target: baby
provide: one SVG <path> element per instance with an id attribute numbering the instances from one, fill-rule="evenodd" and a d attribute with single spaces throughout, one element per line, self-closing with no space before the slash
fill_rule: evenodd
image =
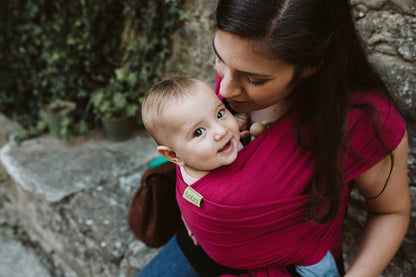
<path id="1" fill-rule="evenodd" d="M 217 96 L 212 88 L 199 80 L 183 77 L 179 77 L 160 82 L 148 91 L 142 105 L 142 119 L 145 127 L 158 144 L 157 150 L 160 155 L 179 166 L 183 180 L 188 186 L 183 196 L 198 207 L 203 199 L 190 185 L 216 168 L 233 163 L 237 157 L 238 151 L 243 147 L 240 142 L 240 136 L 239 125 L 234 117 Z M 339 276 L 335 261 L 330 252 L 318 263 L 310 266 L 296 266 L 297 272 L 302 276 Z"/>
<path id="2" fill-rule="evenodd" d="M 157 150 L 159 154 L 181 167 L 182 171 L 191 178 L 199 179 L 207 174 L 212 170 L 221 166 L 230 164 L 236 159 L 239 145 L 240 136 L 238 123 L 234 117 L 217 97 L 212 89 L 204 83 L 193 79 L 185 78 L 176 78 L 169 80 L 163 81 L 150 90 L 142 105 L 142 118 L 145 127 L 158 144 Z"/>

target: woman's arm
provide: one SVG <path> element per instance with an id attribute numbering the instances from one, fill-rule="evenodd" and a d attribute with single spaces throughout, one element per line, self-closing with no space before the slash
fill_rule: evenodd
<path id="1" fill-rule="evenodd" d="M 388 156 L 360 176 L 356 180 L 361 193 L 367 198 L 366 202 L 368 209 L 368 216 L 362 239 L 354 261 L 345 276 L 378 276 L 384 269 L 392 259 L 402 242 L 406 233 L 408 227 L 410 215 L 410 198 L 407 173 L 407 161 L 408 147 L 407 132 L 398 146 L 393 152 L 394 158 L 394 164 L 390 178 L 384 192 L 379 196 L 374 199 L 370 197 L 378 195 L 383 188 L 388 175 L 390 171 L 391 162 Z"/>

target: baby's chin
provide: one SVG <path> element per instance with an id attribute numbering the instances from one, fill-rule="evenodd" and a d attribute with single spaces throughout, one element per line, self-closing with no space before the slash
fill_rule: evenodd
<path id="1" fill-rule="evenodd" d="M 238 154 L 237 147 L 238 147 L 236 144 L 235 149 L 237 150 L 232 152 L 234 153 L 231 153 L 229 159 L 227 159 L 227 161 L 223 164 L 225 165 L 229 165 L 233 163 L 237 158 Z"/>

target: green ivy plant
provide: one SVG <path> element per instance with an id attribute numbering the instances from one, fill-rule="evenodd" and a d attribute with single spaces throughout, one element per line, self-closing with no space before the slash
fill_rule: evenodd
<path id="1" fill-rule="evenodd" d="M 13 135 L 13 139 L 15 143 L 20 144 L 23 140 L 34 137 L 38 136 L 43 133 L 45 132 L 47 127 L 45 122 L 43 120 L 39 120 L 36 124 L 29 127 L 21 130 L 16 134 Z"/>
<path id="2" fill-rule="evenodd" d="M 26 128 L 22 130 L 16 135 L 14 137 L 15 142 L 19 143 L 23 140 L 29 138 L 37 136 L 45 132 L 48 126 L 47 114 L 55 115 L 56 117 L 61 118 L 60 125 L 59 133 L 59 137 L 68 140 L 73 132 L 74 126 L 73 118 L 71 117 L 71 113 L 75 112 L 76 103 L 58 98 L 52 100 L 46 105 L 43 106 L 40 113 L 41 119 L 37 121 L 36 125 Z"/>
<path id="3" fill-rule="evenodd" d="M 63 117 L 70 115 L 68 114 L 74 111 L 76 107 L 75 103 L 70 101 L 66 101 L 58 98 L 59 99 L 54 99 L 47 104 L 47 105 L 43 107 L 44 112 L 52 113 L 53 114 L 57 114 Z"/>
<path id="4" fill-rule="evenodd" d="M 115 70 L 115 76 L 111 78 L 108 84 L 105 88 L 98 88 L 92 95 L 90 100 L 95 114 L 101 117 L 108 119 L 122 117 L 136 117 L 139 109 L 139 96 L 140 94 L 136 88 L 136 86 L 138 79 L 135 73 L 129 71 L 125 68 L 120 68 Z"/>
<path id="5" fill-rule="evenodd" d="M 41 111 L 41 116 L 50 128 L 53 128 L 53 124 L 52 121 L 56 121 L 59 123 L 58 132 L 57 136 L 66 140 L 68 140 L 72 133 L 73 119 L 71 115 L 75 111 L 76 107 L 76 103 L 58 98 L 56 98 L 51 100 L 48 104 L 43 107 Z"/>
<path id="6" fill-rule="evenodd" d="M 0 53 L 0 79 L 0 109 L 2 113 L 21 124 L 32 135 L 42 130 L 38 115 L 41 108 L 51 99 L 61 98 L 75 102 L 77 106 L 69 130 L 76 134 L 84 132 L 93 127 L 97 110 L 93 110 L 93 103 L 108 100 L 107 111 L 99 111 L 104 114 L 116 113 L 115 109 L 131 114 L 138 111 L 137 103 L 149 86 L 159 81 L 164 72 L 164 65 L 171 56 L 171 35 L 182 31 L 183 21 L 190 19 L 183 7 L 184 0 L 164 0 L 144 1 L 118 0 L 84 1 L 44 0 L 6 1 L 0 10 L 0 42 L 3 47 Z M 124 89 L 126 81 L 121 82 L 113 72 L 120 68 L 126 68 L 129 75 L 134 72 L 135 83 L 134 88 L 128 91 Z"/>

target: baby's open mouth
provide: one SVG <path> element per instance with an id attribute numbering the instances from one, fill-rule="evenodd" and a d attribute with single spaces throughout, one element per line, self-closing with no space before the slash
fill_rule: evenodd
<path id="1" fill-rule="evenodd" d="M 228 150 L 231 146 L 231 138 L 224 147 L 217 152 L 224 152 Z"/>

